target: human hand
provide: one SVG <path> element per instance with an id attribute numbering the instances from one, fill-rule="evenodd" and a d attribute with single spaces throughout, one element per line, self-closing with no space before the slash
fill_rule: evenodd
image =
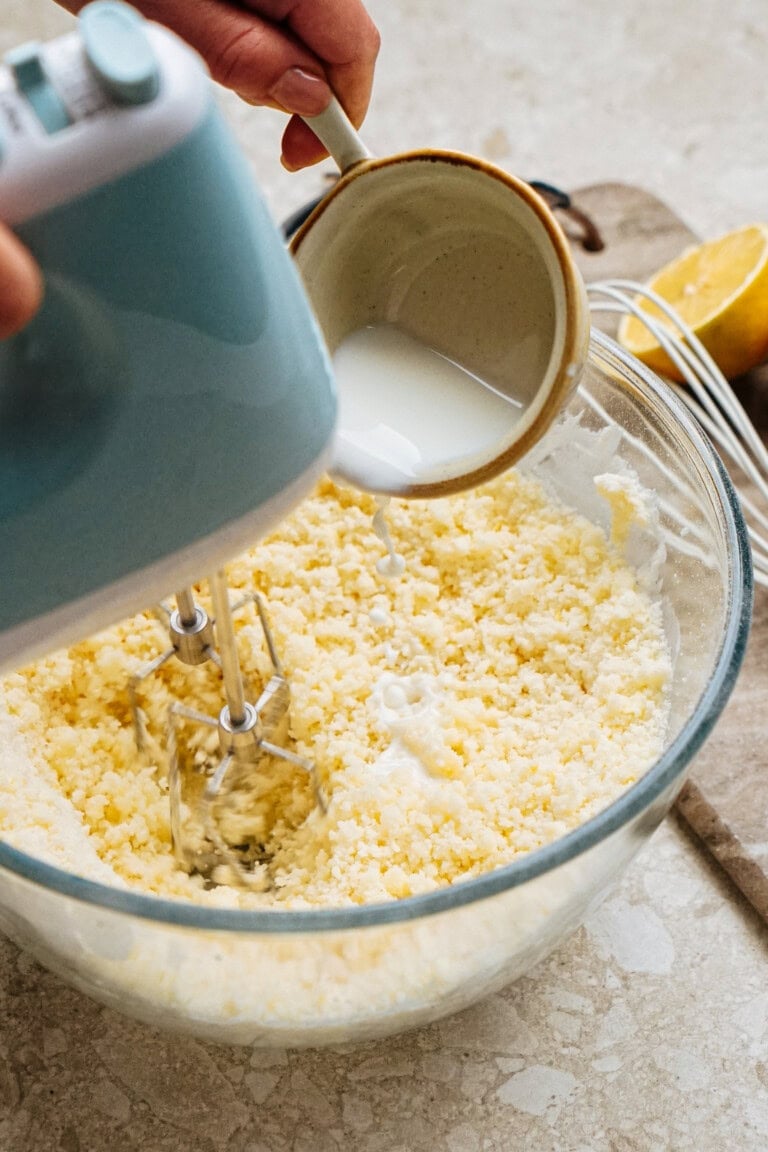
<path id="1" fill-rule="evenodd" d="M 42 279 L 41 274 L 29 252 L 9 229 L 0 224 L 0 340 L 13 335 L 27 323 L 38 309 L 42 296 Z"/>
<path id="2" fill-rule="evenodd" d="M 134 6 L 145 15 L 176 32 L 203 56 L 214 80 L 235 91 L 246 101 L 293 113 L 282 139 L 282 163 L 292 171 L 322 160 L 327 152 L 299 116 L 320 114 L 334 92 L 357 128 L 367 112 L 380 36 L 360 0 L 241 0 L 133 0 Z M 86 0 L 58 0 L 72 12 L 79 12 Z"/>

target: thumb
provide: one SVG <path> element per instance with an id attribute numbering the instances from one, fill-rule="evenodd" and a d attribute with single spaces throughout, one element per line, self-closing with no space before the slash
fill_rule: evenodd
<path id="1" fill-rule="evenodd" d="M 0 224 L 0 339 L 13 335 L 31 319 L 39 307 L 43 292 L 41 273 L 32 256 L 12 232 Z"/>

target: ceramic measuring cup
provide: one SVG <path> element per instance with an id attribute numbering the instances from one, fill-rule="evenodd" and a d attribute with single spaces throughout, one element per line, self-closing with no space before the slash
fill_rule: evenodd
<path id="1" fill-rule="evenodd" d="M 522 457 L 551 424 L 578 380 L 587 352 L 589 325 L 585 290 L 565 237 L 547 205 L 529 185 L 481 159 L 451 151 L 429 149 L 374 158 L 335 100 L 323 114 L 306 120 L 340 167 L 341 177 L 293 237 L 292 250 L 334 363 L 363 332 L 378 332 L 376 372 L 353 357 L 353 374 L 338 372 L 340 420 L 332 472 L 356 486 L 386 495 L 430 498 L 472 487 L 502 472 Z M 407 380 L 411 341 L 441 359 L 453 380 L 443 386 L 434 373 Z M 463 371 L 468 391 L 455 377 L 457 364 Z M 394 346 L 391 361 L 386 358 L 387 340 Z"/>

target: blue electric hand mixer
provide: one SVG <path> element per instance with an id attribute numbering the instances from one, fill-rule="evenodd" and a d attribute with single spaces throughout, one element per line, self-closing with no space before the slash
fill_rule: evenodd
<path id="1" fill-rule="evenodd" d="M 279 744 L 287 730 L 288 690 L 260 601 L 257 602 L 275 674 L 255 704 L 245 698 L 222 564 L 274 526 L 311 487 L 328 462 L 336 415 L 335 395 L 325 348 L 289 257 L 215 104 L 212 86 L 199 59 L 175 37 L 122 4 L 101 0 L 82 10 L 77 30 L 45 45 L 29 44 L 9 53 L 0 72 L 0 215 L 29 247 L 44 270 L 45 296 L 41 311 L 27 329 L 0 348 L 0 669 L 10 669 L 123 618 L 176 589 L 176 609 L 167 613 L 168 648 L 130 684 L 138 744 L 144 741 L 137 690 L 144 677 L 171 657 L 193 665 L 212 658 L 221 666 L 227 703 L 216 720 L 179 706 L 178 713 L 219 730 L 220 761 L 209 766 L 197 808 L 197 831 L 184 828 L 185 778 L 174 750 L 169 757 L 174 846 L 183 866 L 213 877 L 222 863 L 247 880 L 248 852 L 225 843 L 215 817 L 217 804 L 275 755 L 311 767 Z M 210 572 L 214 620 L 195 601 L 191 584 Z"/>

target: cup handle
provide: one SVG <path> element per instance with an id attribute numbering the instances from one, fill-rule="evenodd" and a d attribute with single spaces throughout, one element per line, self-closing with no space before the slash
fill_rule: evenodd
<path id="1" fill-rule="evenodd" d="M 342 173 L 361 161 L 373 158 L 372 154 L 363 142 L 349 120 L 338 100 L 334 96 L 325 110 L 317 116 L 302 118 L 322 143 L 336 163 Z"/>

